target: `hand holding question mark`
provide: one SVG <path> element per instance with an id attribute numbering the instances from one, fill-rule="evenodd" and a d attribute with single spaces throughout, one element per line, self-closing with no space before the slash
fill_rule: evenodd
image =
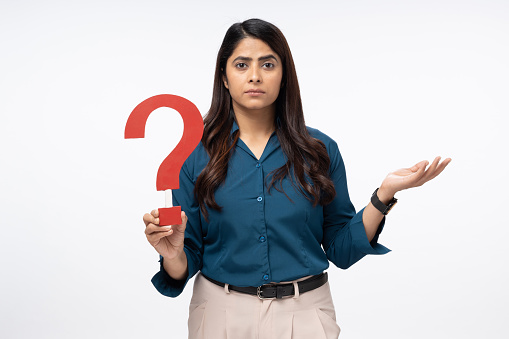
<path id="1" fill-rule="evenodd" d="M 183 97 L 167 94 L 162 94 L 151 97 L 138 104 L 131 113 L 126 124 L 125 131 L 125 138 L 144 138 L 146 122 L 149 116 L 156 108 L 167 107 L 177 110 L 182 117 L 184 122 L 184 129 L 182 138 L 177 145 L 172 151 L 163 161 L 159 167 L 156 182 L 156 189 L 159 191 L 179 188 L 179 175 L 181 167 L 187 158 L 199 143 L 203 134 L 203 119 L 197 107 L 191 102 Z M 159 226 L 181 224 L 181 210 L 180 206 L 170 207 L 169 199 L 167 194 L 166 204 L 166 208 L 159 208 Z"/>

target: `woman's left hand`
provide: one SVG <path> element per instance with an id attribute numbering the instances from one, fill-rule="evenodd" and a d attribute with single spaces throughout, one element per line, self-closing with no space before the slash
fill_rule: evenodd
<path id="1" fill-rule="evenodd" d="M 393 197 L 396 192 L 406 189 L 420 186 L 439 175 L 451 161 L 451 158 L 447 158 L 440 163 L 440 157 L 436 157 L 430 166 L 426 169 L 429 162 L 425 160 L 418 163 L 410 168 L 405 168 L 397 170 L 387 175 L 380 188 L 378 193 L 380 200 L 384 200 L 388 201 Z"/>

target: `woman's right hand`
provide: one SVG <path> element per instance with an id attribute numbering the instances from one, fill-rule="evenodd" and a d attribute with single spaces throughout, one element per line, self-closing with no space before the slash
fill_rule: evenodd
<path id="1" fill-rule="evenodd" d="M 146 213 L 143 217 L 143 220 L 146 226 L 145 232 L 147 239 L 149 242 L 163 258 L 170 260 L 175 258 L 183 252 L 184 244 L 184 237 L 187 220 L 187 217 L 183 211 L 181 213 L 182 223 L 179 225 L 159 226 L 159 213 L 157 209 L 150 213 Z"/>

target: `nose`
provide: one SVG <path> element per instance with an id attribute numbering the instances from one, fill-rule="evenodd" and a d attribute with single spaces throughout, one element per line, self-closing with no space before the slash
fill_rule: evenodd
<path id="1" fill-rule="evenodd" d="M 257 67 L 253 67 L 249 76 L 249 82 L 261 82 L 262 80 L 260 71 Z"/>

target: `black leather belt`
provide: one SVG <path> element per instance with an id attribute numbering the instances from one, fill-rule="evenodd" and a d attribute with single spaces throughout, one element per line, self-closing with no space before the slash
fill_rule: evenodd
<path id="1" fill-rule="evenodd" d="M 295 294 L 293 282 L 286 284 L 268 284 L 257 287 L 241 287 L 230 285 L 228 285 L 229 290 L 231 290 L 243 293 L 257 296 L 261 299 L 274 298 L 280 299 L 285 296 L 292 296 Z M 299 294 L 301 294 L 315 289 L 325 284 L 328 280 L 327 271 L 318 275 L 313 276 L 297 283 L 299 290 Z M 203 277 L 204 277 L 211 282 L 224 288 L 225 284 L 208 277 L 202 273 Z"/>

